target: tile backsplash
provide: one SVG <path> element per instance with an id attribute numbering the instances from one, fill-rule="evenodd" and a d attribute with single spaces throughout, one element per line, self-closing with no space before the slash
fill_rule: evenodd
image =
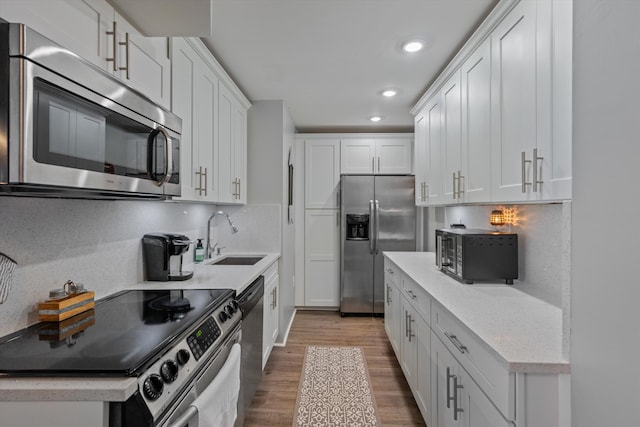
<path id="1" fill-rule="evenodd" d="M 184 234 L 193 240 L 206 237 L 206 223 L 210 214 L 220 209 L 230 214 L 240 232 L 232 236 L 223 218 L 213 219 L 211 230 L 213 242 L 220 241 L 227 251 L 261 251 L 278 252 L 280 248 L 279 227 L 280 207 L 276 205 L 221 206 L 174 202 L 134 201 L 105 201 L 8 197 L 0 197 L 0 251 L 18 262 L 7 301 L 0 305 L 0 337 L 37 321 L 36 304 L 47 297 L 49 289 L 60 288 L 67 279 L 83 283 L 87 289 L 95 291 L 97 298 L 103 297 L 143 280 L 141 237 L 147 232 L 168 232 Z M 185 256 L 185 262 L 191 262 L 193 255 L 193 245 Z"/>

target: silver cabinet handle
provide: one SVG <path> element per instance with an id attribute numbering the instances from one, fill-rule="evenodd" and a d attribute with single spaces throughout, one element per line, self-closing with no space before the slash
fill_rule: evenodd
<path id="1" fill-rule="evenodd" d="M 274 309 L 276 309 L 278 305 L 277 303 L 278 299 L 277 294 L 278 288 L 276 288 L 278 287 L 274 288 Z"/>
<path id="2" fill-rule="evenodd" d="M 450 374 L 450 369 L 448 366 L 446 369 L 446 379 L 447 385 L 446 383 L 447 404 L 447 408 L 450 408 L 450 403 L 454 398 L 455 397 L 451 397 L 450 388 L 450 379 L 454 376 Z"/>
<path id="3" fill-rule="evenodd" d="M 531 185 L 531 183 L 528 183 L 526 179 L 526 165 L 527 163 L 531 163 L 531 160 L 526 160 L 526 153 L 522 151 L 521 156 L 521 160 L 522 182 L 522 193 L 526 193 L 527 191 L 527 185 Z"/>
<path id="4" fill-rule="evenodd" d="M 113 64 L 113 71 L 117 71 L 118 70 L 116 56 L 117 58 L 117 50 L 116 27 L 116 23 L 117 22 L 113 21 L 113 30 L 111 31 L 106 31 L 106 35 L 108 36 L 112 36 L 113 37 L 112 41 L 113 55 L 111 58 L 107 57 L 106 60 L 108 62 L 112 62 Z"/>
<path id="5" fill-rule="evenodd" d="M 381 159 L 379 155 L 378 157 L 378 173 L 380 173 L 381 167 Z"/>
<path id="6" fill-rule="evenodd" d="M 417 296 L 410 290 L 406 290 L 406 293 L 410 296 L 412 300 L 416 300 L 417 298 Z"/>
<path id="7" fill-rule="evenodd" d="M 458 170 L 458 175 L 457 180 L 458 184 L 458 188 L 457 195 L 458 193 L 458 198 L 461 198 L 463 193 L 464 192 L 462 183 L 464 179 L 464 176 L 462 175 L 460 170 Z"/>
<path id="8" fill-rule="evenodd" d="M 543 159 L 543 157 L 539 157 L 537 148 L 533 148 L 533 177 L 532 181 L 533 183 L 532 188 L 534 193 L 538 191 L 538 185 L 543 183 L 543 181 L 538 179 L 539 178 L 538 161 L 544 160 Z"/>
<path id="9" fill-rule="evenodd" d="M 207 182 L 208 171 L 206 167 L 205 166 L 204 173 L 200 175 L 202 176 L 203 174 L 204 182 L 204 195 L 207 196 L 208 185 Z"/>
<path id="10" fill-rule="evenodd" d="M 409 315 L 407 311 L 405 309 L 405 337 L 408 337 L 408 317 Z"/>
<path id="11" fill-rule="evenodd" d="M 456 335 L 448 334 L 450 333 L 445 332 L 444 334 L 453 344 L 458 350 L 459 352 L 464 354 L 468 349 L 465 345 L 464 345 L 457 339 Z"/>
<path id="12" fill-rule="evenodd" d="M 464 385 L 458 384 L 458 379 L 456 375 L 453 375 L 453 401 L 454 405 L 453 410 L 453 417 L 456 422 L 458 419 L 458 414 L 459 412 L 463 412 L 463 409 L 458 407 L 458 389 L 462 389 Z"/>
<path id="13" fill-rule="evenodd" d="M 411 342 L 411 338 L 416 336 L 414 335 L 412 328 L 413 330 L 411 323 L 416 321 L 413 319 L 411 314 L 408 315 L 409 321 L 408 326 L 409 330 L 408 335 L 408 341 Z"/>
<path id="14" fill-rule="evenodd" d="M 427 201 L 429 196 L 428 197 L 429 191 L 429 185 L 425 183 L 424 190 L 424 201 Z"/>
<path id="15" fill-rule="evenodd" d="M 387 287 L 386 292 L 387 296 L 386 298 L 387 304 L 389 304 L 391 303 L 390 294 L 390 285 L 387 284 Z"/>
<path id="16" fill-rule="evenodd" d="M 130 63 L 129 58 L 130 58 L 129 39 L 129 34 L 127 31 L 125 34 L 125 42 L 119 42 L 117 43 L 121 46 L 125 46 L 125 60 L 126 66 L 124 67 L 118 67 L 119 70 L 126 71 L 126 79 L 129 80 L 130 78 L 129 72 L 130 67 Z M 114 29 L 115 31 L 115 27 L 114 25 Z"/>
<path id="17" fill-rule="evenodd" d="M 241 182 L 240 178 L 237 178 L 237 198 L 238 200 L 241 199 Z"/>
<path id="18" fill-rule="evenodd" d="M 375 157 L 372 157 L 372 173 L 375 173 Z"/>
<path id="19" fill-rule="evenodd" d="M 452 196 L 455 200 L 457 197 L 457 193 L 456 188 L 457 184 L 456 180 L 457 182 L 456 172 L 453 172 L 453 192 Z"/>
<path id="20" fill-rule="evenodd" d="M 395 274 L 393 270 L 391 268 L 387 268 L 386 271 L 390 274 Z"/>
<path id="21" fill-rule="evenodd" d="M 201 165 L 197 171 L 195 171 L 195 174 L 198 178 L 198 184 L 194 190 L 198 192 L 198 196 L 202 194 L 202 168 Z"/>

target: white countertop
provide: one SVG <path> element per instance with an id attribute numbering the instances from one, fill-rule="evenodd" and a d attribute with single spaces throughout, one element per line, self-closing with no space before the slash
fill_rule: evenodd
<path id="1" fill-rule="evenodd" d="M 194 271 L 193 277 L 185 281 L 157 282 L 148 281 L 139 283 L 131 286 L 127 289 L 148 289 L 152 287 L 155 289 L 230 289 L 235 290 L 238 295 L 269 267 L 281 257 L 279 253 L 231 252 L 203 261 L 202 263 L 184 264 L 183 271 Z M 254 265 L 210 265 L 211 262 L 230 256 L 264 256 L 264 258 Z"/>
<path id="2" fill-rule="evenodd" d="M 529 295 L 512 286 L 501 284 L 463 284 L 439 271 L 435 265 L 435 254 L 426 252 L 384 252 L 385 256 L 421 286 L 443 307 L 465 325 L 510 372 L 545 373 L 570 373 L 570 363 L 562 357 L 562 313 L 561 309 Z"/>
<path id="3" fill-rule="evenodd" d="M 0 401 L 124 401 L 137 390 L 137 377 L 120 378 L 70 378 L 66 377 L 46 378 L 28 378 L 0 376 Z M 224 254 L 211 260 L 207 260 L 198 264 L 184 264 L 183 271 L 194 271 L 193 277 L 185 281 L 159 282 L 143 282 L 126 287 L 125 289 L 142 289 L 146 288 L 163 289 L 234 289 L 238 295 L 259 276 L 281 257 L 279 253 L 235 253 Z M 253 266 L 208 265 L 211 261 L 228 256 L 259 256 L 265 257 Z"/>

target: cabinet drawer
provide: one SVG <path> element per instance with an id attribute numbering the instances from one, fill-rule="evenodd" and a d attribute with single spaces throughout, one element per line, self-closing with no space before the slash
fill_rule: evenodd
<path id="1" fill-rule="evenodd" d="M 264 277 L 265 283 L 265 287 L 272 279 L 273 281 L 273 276 L 278 275 L 278 262 L 274 262 L 270 267 L 268 267 L 266 271 L 262 274 Z"/>
<path id="2" fill-rule="evenodd" d="M 511 373 L 482 345 L 480 340 L 472 335 L 456 318 L 434 301 L 431 323 L 431 327 L 454 356 L 507 419 L 512 421 L 515 417 L 515 404 L 516 400 L 515 389 L 515 374 Z"/>
<path id="3" fill-rule="evenodd" d="M 405 274 L 402 281 L 402 292 L 413 307 L 424 320 L 428 324 L 430 324 L 431 302 L 431 298 L 423 288 Z"/>
<path id="4" fill-rule="evenodd" d="M 385 259 L 384 264 L 384 273 L 387 278 L 398 286 L 400 283 L 400 279 L 401 271 L 394 263 L 387 259 Z"/>

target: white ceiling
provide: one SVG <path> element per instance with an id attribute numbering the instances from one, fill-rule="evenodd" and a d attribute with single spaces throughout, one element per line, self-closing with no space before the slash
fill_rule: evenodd
<path id="1" fill-rule="evenodd" d="M 295 124 L 300 132 L 332 131 L 337 132 L 413 131 L 413 118 L 408 111 L 498 1 L 494 0 L 213 0 L 213 34 L 204 41 L 225 69 L 251 101 L 264 100 L 283 100 L 289 108 Z M 409 38 L 420 38 L 427 42 L 427 47 L 418 53 L 409 56 L 401 52 L 400 45 Z M 393 98 L 383 98 L 379 93 L 386 88 L 396 88 L 401 93 Z M 381 123 L 371 123 L 368 119 L 372 115 L 383 116 Z"/>

